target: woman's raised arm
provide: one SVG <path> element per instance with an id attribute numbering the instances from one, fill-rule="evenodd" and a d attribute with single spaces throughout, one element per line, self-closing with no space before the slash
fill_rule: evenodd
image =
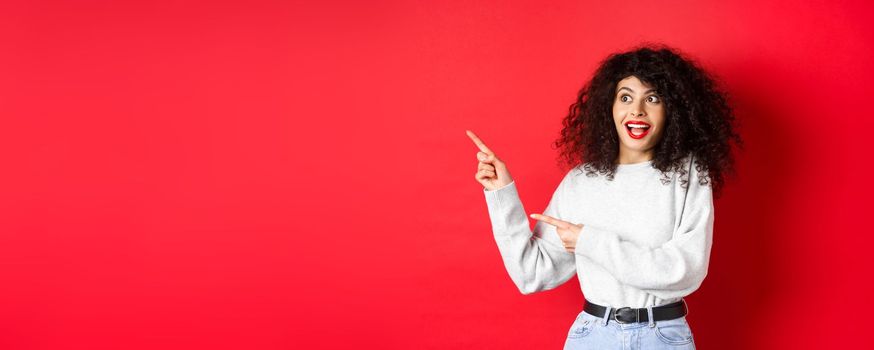
<path id="1" fill-rule="evenodd" d="M 484 190 L 494 236 L 502 257 L 506 270 L 522 294 L 529 294 L 555 288 L 563 284 L 576 274 L 576 264 L 574 254 L 567 251 L 554 227 L 541 221 L 536 221 L 533 233 L 530 228 L 528 219 L 516 188 L 514 181 L 505 186 L 492 191 Z M 570 171 L 556 189 L 544 213 L 554 217 L 563 217 L 562 198 Z"/>
<path id="2" fill-rule="evenodd" d="M 471 131 L 466 129 L 467 134 L 480 150 L 477 154 L 478 168 L 475 178 L 483 187 L 495 239 L 509 275 L 522 294 L 528 294 L 554 288 L 564 283 L 576 274 L 575 257 L 572 253 L 566 251 L 554 227 L 538 221 L 532 233 L 528 219 L 513 180 L 506 166 L 484 142 Z M 563 192 L 563 186 L 569 177 L 565 176 L 544 212 L 561 218 L 559 198 Z"/>

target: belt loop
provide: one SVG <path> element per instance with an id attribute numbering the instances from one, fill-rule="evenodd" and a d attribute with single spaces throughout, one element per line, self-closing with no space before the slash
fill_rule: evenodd
<path id="1" fill-rule="evenodd" d="M 654 316 L 653 313 L 653 309 L 652 305 L 648 305 L 647 308 L 648 319 L 649 321 L 648 326 L 651 328 L 655 326 Z"/>
<path id="2" fill-rule="evenodd" d="M 612 308 L 611 306 L 606 306 L 606 310 L 604 316 L 603 315 L 602 325 L 605 326 L 607 325 L 608 321 Z"/>

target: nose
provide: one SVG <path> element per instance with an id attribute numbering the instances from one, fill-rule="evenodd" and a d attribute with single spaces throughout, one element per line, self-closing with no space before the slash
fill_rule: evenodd
<path id="1" fill-rule="evenodd" d="M 643 106 L 640 104 L 635 103 L 631 108 L 630 113 L 631 111 L 631 117 L 642 116 L 643 114 Z"/>

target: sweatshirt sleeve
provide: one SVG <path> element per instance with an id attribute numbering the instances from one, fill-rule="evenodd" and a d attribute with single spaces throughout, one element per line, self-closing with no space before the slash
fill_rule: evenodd
<path id="1" fill-rule="evenodd" d="M 540 221 L 536 221 L 533 233 L 530 228 L 527 217 L 514 182 L 494 190 L 484 190 L 486 201 L 495 239 L 505 267 L 510 277 L 522 294 L 529 294 L 555 288 L 563 284 L 576 274 L 575 255 L 566 250 L 555 228 Z M 554 193 L 543 214 L 561 219 L 562 215 L 560 199 L 568 176 L 566 175 Z"/>
<path id="2" fill-rule="evenodd" d="M 680 224 L 673 234 L 672 239 L 657 247 L 642 246 L 630 241 L 622 240 L 616 233 L 604 228 L 584 224 L 575 246 L 574 254 L 579 254 L 587 257 L 607 270 L 622 283 L 645 291 L 663 299 L 681 297 L 689 294 L 699 288 L 707 273 L 712 242 L 714 211 L 711 186 L 707 185 L 698 185 L 697 171 L 692 169 Z"/>

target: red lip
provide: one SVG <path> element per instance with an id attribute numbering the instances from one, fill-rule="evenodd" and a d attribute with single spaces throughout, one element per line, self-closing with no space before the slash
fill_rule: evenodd
<path id="1" fill-rule="evenodd" d="M 652 128 L 652 126 L 648 123 L 640 121 L 636 121 L 632 120 L 627 122 L 622 125 L 624 125 L 629 136 L 630 137 L 634 139 L 640 139 L 646 136 Z M 631 124 L 629 123 L 636 124 L 643 124 L 648 126 L 649 128 L 646 129 L 642 134 L 638 135 L 634 135 L 631 131 L 627 124 Z"/>

